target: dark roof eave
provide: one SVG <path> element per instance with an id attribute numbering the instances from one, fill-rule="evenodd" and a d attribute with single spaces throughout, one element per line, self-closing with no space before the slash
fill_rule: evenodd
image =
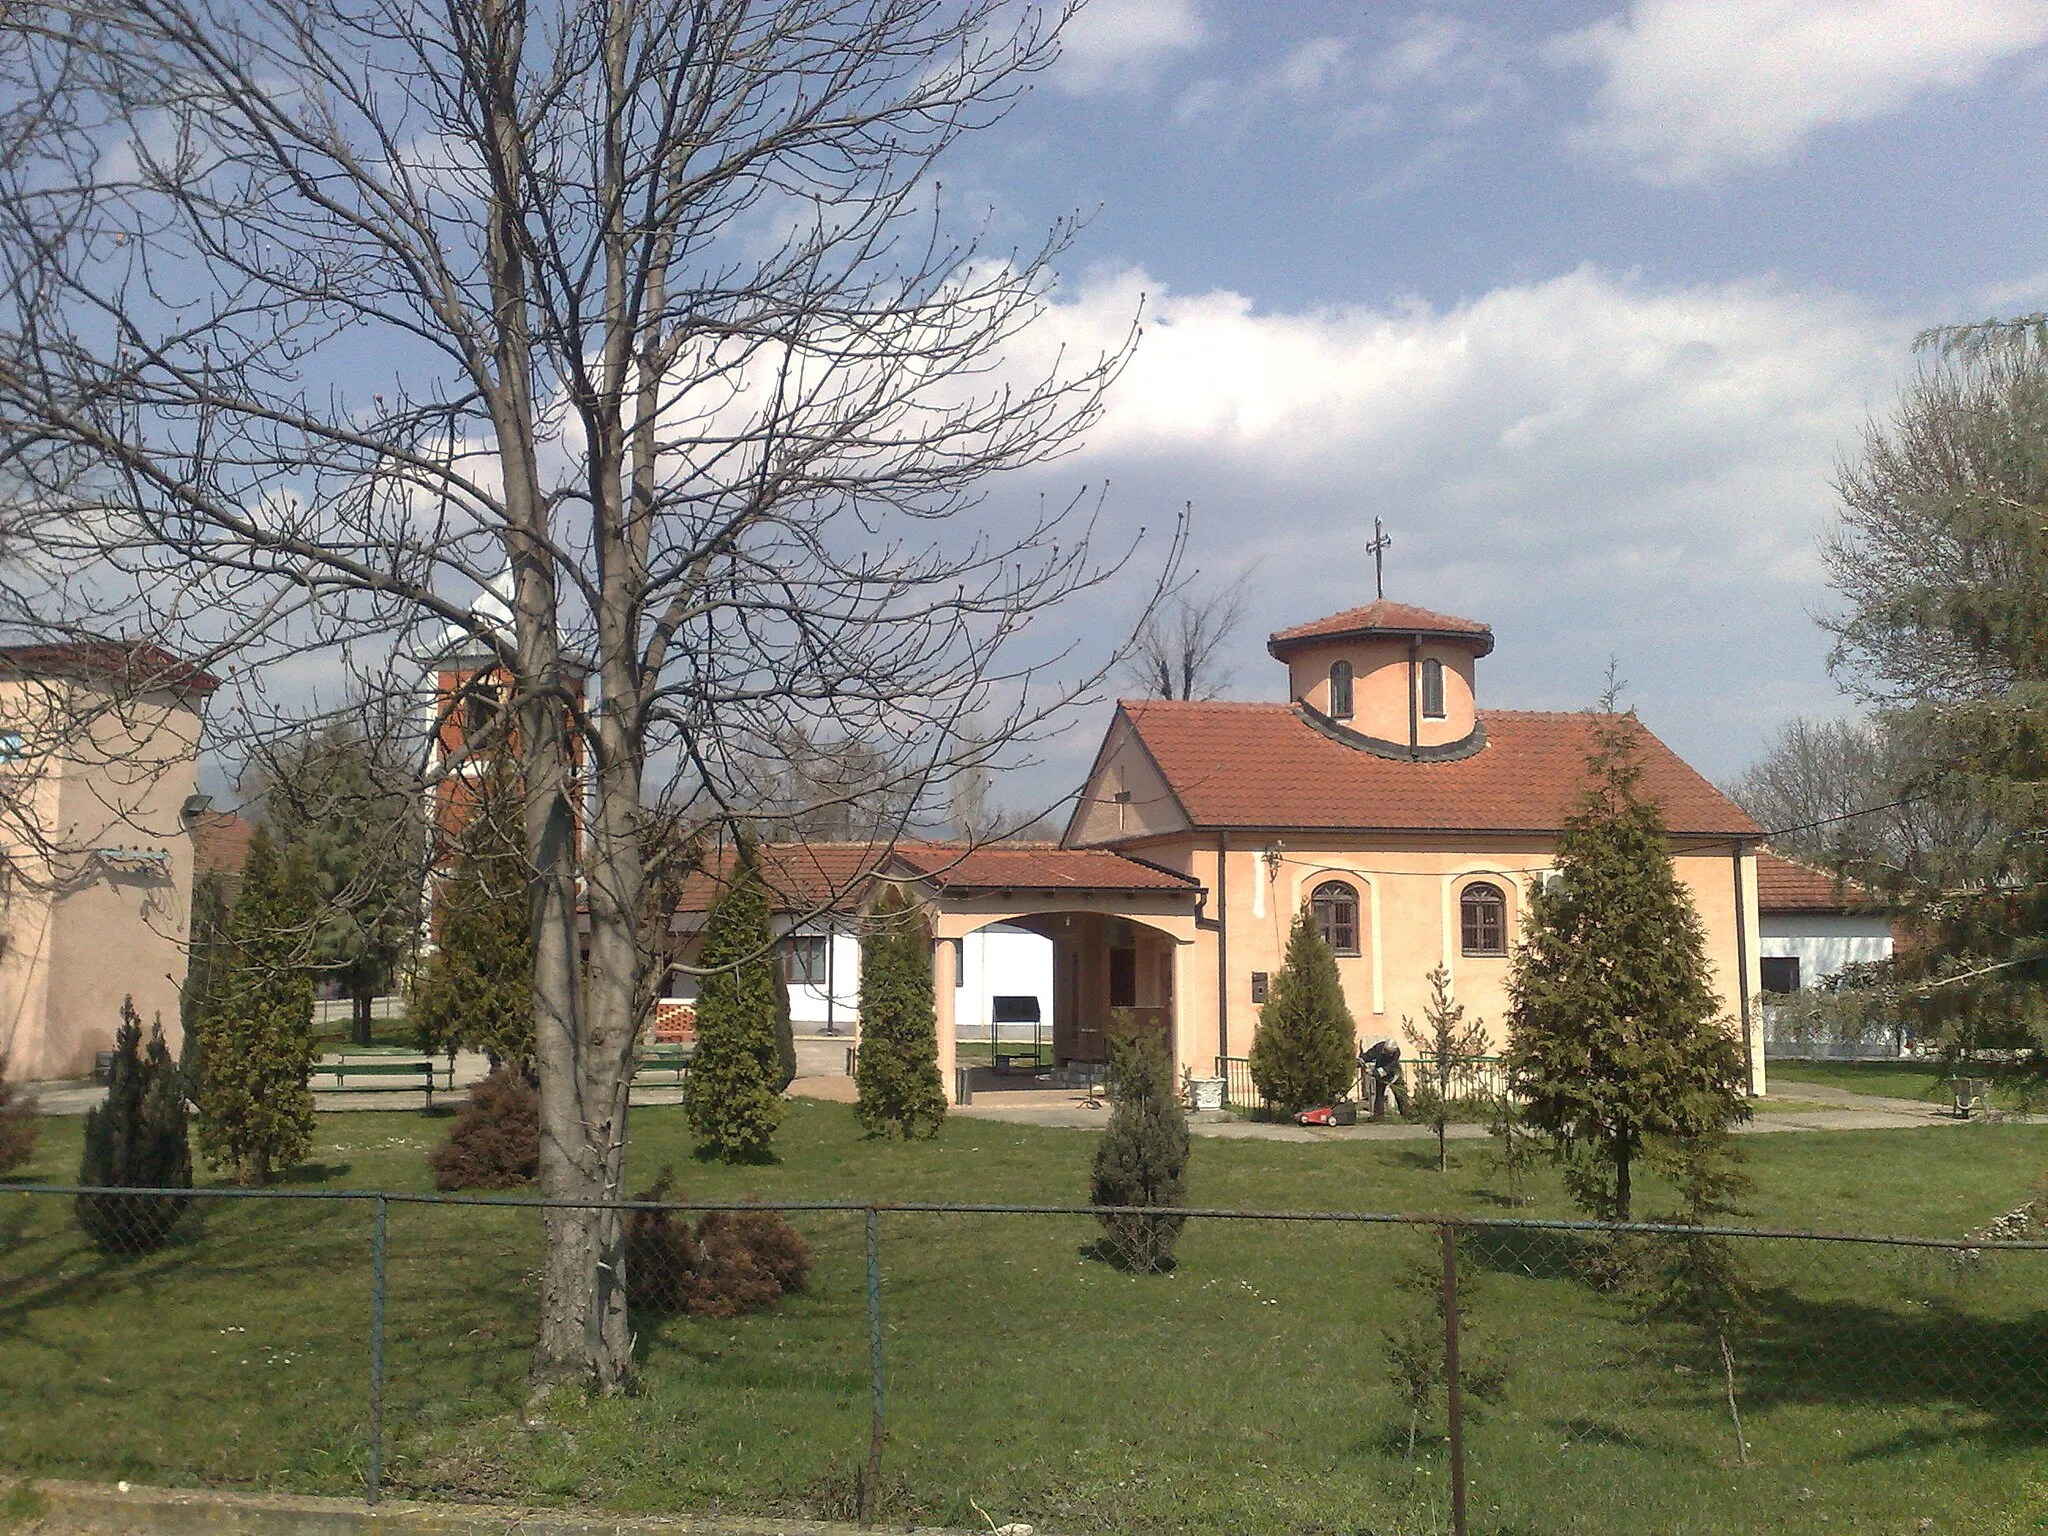
<path id="1" fill-rule="evenodd" d="M 1345 641 L 1373 638 L 1432 640 L 1469 647 L 1477 658 L 1489 655 L 1494 647 L 1495 638 L 1490 630 L 1477 631 L 1381 626 L 1375 625 L 1289 638 L 1276 634 L 1269 636 L 1267 650 L 1275 659 L 1285 661 L 1293 652 Z"/>

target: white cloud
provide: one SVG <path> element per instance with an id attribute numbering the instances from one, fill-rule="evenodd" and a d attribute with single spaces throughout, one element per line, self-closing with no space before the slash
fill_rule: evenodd
<path id="1" fill-rule="evenodd" d="M 1200 49 L 1211 35 L 1196 0 L 1089 0 L 1061 32 L 1061 55 L 1052 78 L 1072 95 L 1148 87 L 1162 62 L 1175 55 Z"/>
<path id="2" fill-rule="evenodd" d="M 1619 656 L 1653 722 L 1710 772 L 1738 767 L 1768 724 L 1790 709 L 1830 708 L 1823 639 L 1807 615 L 1823 601 L 1815 542 L 1833 512 L 1832 471 L 1869 411 L 1887 404 L 1914 327 L 1835 293 L 1806 293 L 1768 279 L 1668 289 L 1588 267 L 1540 282 L 1500 288 L 1448 309 L 1419 304 L 1264 313 L 1241 294 L 1164 292 L 1137 271 L 1101 278 L 1053 309 L 1028 345 L 1041 363 L 1061 344 L 1085 353 L 1113 343 L 1148 288 L 1146 333 L 1082 459 L 1142 509 L 1194 499 L 1200 557 L 1214 569 L 1262 559 L 1260 626 L 1277 627 L 1370 598 L 1369 564 L 1360 551 L 1377 511 L 1397 537 L 1390 593 L 1492 621 L 1503 640 L 1490 669 L 1493 704 L 1569 708 L 1592 698 L 1609 655 Z M 1252 636 L 1237 669 L 1255 694 L 1266 676 Z"/>
<path id="3" fill-rule="evenodd" d="M 1272 83 L 1279 89 L 1291 95 L 1313 94 L 1323 89 L 1343 68 L 1349 47 L 1342 38 L 1323 36 L 1313 38 L 1290 51 L 1272 75 Z"/>
<path id="4" fill-rule="evenodd" d="M 1866 122 L 1895 111 L 1920 91 L 1970 85 L 1997 63 L 2048 41 L 2048 0 L 1636 0 L 1627 13 L 1553 40 L 1547 51 L 1554 63 L 1591 65 L 1600 75 L 1590 120 L 1571 135 L 1577 147 L 1623 164 L 1648 181 L 1698 183 L 1740 166 L 1782 161 L 1811 133 L 1831 125 Z"/>

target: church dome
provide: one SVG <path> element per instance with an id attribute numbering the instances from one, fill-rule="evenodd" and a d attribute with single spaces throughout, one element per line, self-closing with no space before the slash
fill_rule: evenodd
<path id="1" fill-rule="evenodd" d="M 1289 699 L 1313 725 L 1365 751 L 1417 760 L 1451 760 L 1481 750 L 1485 740 L 1476 705 L 1476 662 L 1492 651 L 1495 637 L 1487 624 L 1380 598 L 1377 602 L 1272 633 L 1268 652 L 1289 667 Z"/>

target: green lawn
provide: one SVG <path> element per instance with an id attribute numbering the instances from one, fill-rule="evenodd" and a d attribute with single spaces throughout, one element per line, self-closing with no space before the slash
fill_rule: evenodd
<path id="1" fill-rule="evenodd" d="M 1191 1223 L 1173 1275 L 1134 1278 L 1092 1258 L 1093 1225 L 1077 1218 L 887 1215 L 882 1226 L 889 1429 L 883 1511 L 893 1520 L 985 1528 L 973 1506 L 1050 1531 L 1419 1532 L 1447 1529 L 1442 1448 L 1428 1434 L 1412 1471 L 1383 1336 L 1421 1301 L 1400 1282 L 1436 1262 L 1434 1237 L 1397 1226 Z M 1685 1335 L 1653 1331 L 1582 1280 L 1571 1241 L 1528 1231 L 1474 1235 L 1460 1258 L 1475 1321 L 1466 1349 L 1509 1363 L 1506 1394 L 1470 1428 L 1475 1532 L 1965 1531 L 2027 1521 L 2025 1488 L 2048 1456 L 2048 1256 L 1998 1255 L 1969 1268 L 1917 1251 L 1755 1243 L 1746 1255 L 1759 1282 L 1758 1317 L 1737 1343 L 1750 1466 L 1739 1465 L 1718 1369 Z M 397 1206 L 391 1219 L 386 1467 L 395 1490 L 420 1496 L 582 1502 L 629 1510 L 751 1509 L 788 1515 L 850 1513 L 867 1440 L 868 1383 L 859 1217 L 799 1215 L 819 1257 L 812 1286 L 771 1313 L 731 1322 L 642 1320 L 641 1389 L 623 1401 L 558 1404 L 538 1426 L 521 1414 L 538 1245 L 534 1213 Z M 83 1245 L 60 1202 L 0 1194 L 0 1466 L 42 1475 L 349 1492 L 360 1484 L 366 1419 L 369 1210 L 282 1201 L 205 1210 L 180 1245 L 142 1262 L 110 1263 Z M 1094 1135 L 953 1118 L 936 1143 L 905 1147 L 862 1140 L 845 1106 L 793 1103 L 774 1166 L 732 1169 L 692 1161 L 679 1109 L 635 1112 L 634 1187 L 672 1161 L 688 1193 L 709 1197 L 1062 1202 L 1083 1197 Z M 1953 1237 L 2018 1204 L 2048 1154 L 2048 1127 L 1981 1126 L 1757 1138 L 1749 1143 L 1756 1223 Z M 1505 1214 L 1481 1143 L 1452 1143 L 1448 1176 L 1424 1143 L 1284 1143 L 1198 1139 L 1190 1197 L 1203 1205 Z M 401 1112 L 328 1115 L 305 1186 L 418 1190 L 445 1119 Z M 50 1121 L 33 1177 L 64 1178 L 76 1171 L 78 1121 Z M 1530 1214 L 1566 1214 L 1555 1178 L 1543 1175 Z"/>
<path id="2" fill-rule="evenodd" d="M 1950 1074 L 1936 1063 L 1909 1061 L 1808 1061 L 1772 1059 L 1766 1068 L 1772 1093 L 1782 1093 L 1788 1084 L 1813 1083 L 1861 1094 L 1899 1098 L 1944 1105 L 1951 1103 Z M 2030 1106 L 2028 1100 L 2018 1089 L 1999 1084 L 1991 1091 L 1994 1108 L 2022 1109 Z"/>

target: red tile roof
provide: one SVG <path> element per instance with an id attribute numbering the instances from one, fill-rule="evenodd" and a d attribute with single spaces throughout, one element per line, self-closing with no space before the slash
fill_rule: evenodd
<path id="1" fill-rule="evenodd" d="M 1039 890 L 1188 891 L 1199 884 L 1191 877 L 1165 870 L 1107 850 L 1065 849 L 1049 843 L 999 843 L 968 847 L 956 844 L 914 843 L 897 846 L 897 864 L 930 879 L 944 890 Z"/>
<path id="2" fill-rule="evenodd" d="M 1198 827 L 1555 832 L 1581 792 L 1595 718 L 1590 714 L 1488 711 L 1481 716 L 1488 744 L 1469 758 L 1436 763 L 1384 758 L 1340 742 L 1314 728 L 1289 704 L 1149 700 L 1126 702 L 1120 706 L 1192 823 Z M 1645 789 L 1661 806 L 1674 834 L 1758 837 L 1760 827 L 1645 729 Z"/>
<path id="3" fill-rule="evenodd" d="M 238 876 L 244 871 L 255 826 L 234 812 L 205 812 L 192 822 L 195 870 L 200 874 Z"/>
<path id="4" fill-rule="evenodd" d="M 1789 859 L 1765 849 L 1757 853 L 1758 906 L 1761 913 L 1836 914 L 1867 911 L 1876 904 L 1871 893 L 1854 882 L 1841 880 L 1830 872 Z"/>
<path id="5" fill-rule="evenodd" d="M 82 641 L 61 643 L 0 646 L 0 670 L 35 676 L 90 676 L 108 678 L 137 689 L 169 689 L 209 694 L 219 688 L 221 681 L 199 667 L 158 646 L 141 642 Z"/>
<path id="6" fill-rule="evenodd" d="M 776 911 L 855 910 L 859 905 L 869 879 L 890 850 L 874 843 L 767 843 L 759 848 L 762 870 Z M 730 878 L 735 855 L 729 849 L 708 868 L 694 871 L 685 878 L 675 911 L 681 912 L 708 912 Z"/>
<path id="7" fill-rule="evenodd" d="M 761 847 L 761 862 L 778 911 L 857 910 L 870 880 L 881 867 L 927 880 L 949 892 L 1016 889 L 1132 891 L 1193 889 L 1197 881 L 1107 850 L 1070 850 L 1048 843 L 1003 843 L 970 845 L 907 840 L 890 849 L 866 843 L 769 844 Z M 686 879 L 675 910 L 685 913 L 708 911 L 730 876 L 733 856 L 729 852 L 715 870 L 695 871 Z"/>
<path id="8" fill-rule="evenodd" d="M 1419 634 L 1471 644 L 1478 656 L 1487 654 L 1493 649 L 1493 636 L 1488 624 L 1383 599 L 1370 604 L 1275 632 L 1269 637 L 1268 652 L 1282 660 L 1290 653 L 1312 643 L 1384 633 L 1405 636 Z"/>

